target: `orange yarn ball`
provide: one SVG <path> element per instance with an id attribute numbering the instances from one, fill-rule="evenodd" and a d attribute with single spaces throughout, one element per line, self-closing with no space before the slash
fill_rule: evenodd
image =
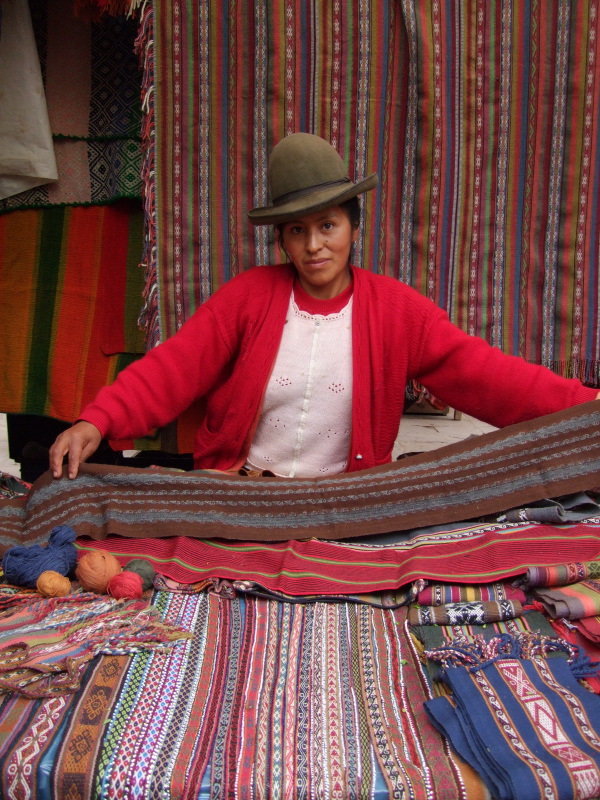
<path id="1" fill-rule="evenodd" d="M 97 550 L 91 550 L 83 555 L 79 561 L 76 570 L 76 576 L 82 587 L 87 591 L 95 592 L 101 594 L 106 593 L 109 581 L 116 575 L 120 573 L 122 568 L 118 561 L 111 553 Z"/>
<path id="2" fill-rule="evenodd" d="M 46 570 L 40 574 L 36 582 L 37 591 L 44 597 L 60 597 L 67 596 L 71 591 L 71 583 L 69 579 L 57 572 L 52 570 Z"/>
<path id="3" fill-rule="evenodd" d="M 112 577 L 108 585 L 108 594 L 117 599 L 136 599 L 143 597 L 143 581 L 141 576 L 133 572 L 123 571 L 121 573 Z"/>

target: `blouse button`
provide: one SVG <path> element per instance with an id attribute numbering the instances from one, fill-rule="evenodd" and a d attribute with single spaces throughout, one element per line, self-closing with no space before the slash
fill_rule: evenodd
<path id="1" fill-rule="evenodd" d="M 355 459 L 358 460 L 362 460 L 363 458 L 364 457 L 360 454 L 356 454 Z"/>

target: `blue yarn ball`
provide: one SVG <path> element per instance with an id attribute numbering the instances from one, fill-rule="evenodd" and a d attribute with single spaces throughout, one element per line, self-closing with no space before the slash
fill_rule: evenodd
<path id="1" fill-rule="evenodd" d="M 75 568 L 77 561 L 77 550 L 74 544 L 76 536 L 75 531 L 68 526 L 58 526 L 52 529 L 47 546 L 33 545 L 29 547 L 23 546 L 15 546 L 7 551 L 2 560 L 2 566 L 6 582 L 14 585 L 35 588 L 38 577 L 46 570 L 52 570 L 65 576 Z"/>

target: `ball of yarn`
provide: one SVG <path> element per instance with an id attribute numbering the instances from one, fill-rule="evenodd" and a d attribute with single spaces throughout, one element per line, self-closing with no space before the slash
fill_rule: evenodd
<path id="1" fill-rule="evenodd" d="M 143 584 L 142 577 L 137 573 L 124 570 L 110 579 L 107 589 L 109 595 L 116 599 L 134 599 L 141 598 L 143 594 Z"/>
<path id="2" fill-rule="evenodd" d="M 71 583 L 68 578 L 53 570 L 45 570 L 38 578 L 36 584 L 37 591 L 44 597 L 63 597 L 68 595 L 71 591 Z"/>
<path id="3" fill-rule="evenodd" d="M 98 550 L 92 550 L 85 553 L 80 559 L 77 565 L 76 572 L 76 576 L 81 585 L 85 590 L 102 594 L 106 593 L 109 581 L 116 575 L 121 572 L 121 566 L 115 557 L 111 553 Z"/>
<path id="4" fill-rule="evenodd" d="M 130 561 L 125 565 L 124 570 L 138 574 L 142 579 L 143 590 L 146 591 L 153 587 L 154 583 L 155 571 L 151 563 L 145 559 L 137 558 Z"/>
<path id="5" fill-rule="evenodd" d="M 68 526 L 58 526 L 52 529 L 47 545 L 43 547 L 39 545 L 25 546 L 18 546 L 8 549 L 2 560 L 2 568 L 4 572 L 6 582 L 14 585 L 35 588 L 38 577 L 45 571 L 55 571 L 65 576 L 71 572 L 77 563 L 77 550 L 74 544 L 76 536 L 75 531 Z"/>

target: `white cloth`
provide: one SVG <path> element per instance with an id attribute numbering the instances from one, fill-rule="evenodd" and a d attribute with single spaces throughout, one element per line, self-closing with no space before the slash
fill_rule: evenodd
<path id="1" fill-rule="evenodd" d="M 28 4 L 27 0 L 12 0 L 2 3 L 2 28 L 0 32 L 0 200 L 58 179 L 58 174 L 39 61 Z"/>
<path id="2" fill-rule="evenodd" d="M 352 297 L 341 312 L 329 315 L 312 315 L 299 309 L 292 294 L 278 354 L 267 386 L 261 415 L 249 453 L 247 463 L 252 468 L 272 470 L 273 463 L 278 463 L 277 475 L 288 477 L 309 477 L 342 473 L 346 468 L 350 443 L 352 404 Z"/>

